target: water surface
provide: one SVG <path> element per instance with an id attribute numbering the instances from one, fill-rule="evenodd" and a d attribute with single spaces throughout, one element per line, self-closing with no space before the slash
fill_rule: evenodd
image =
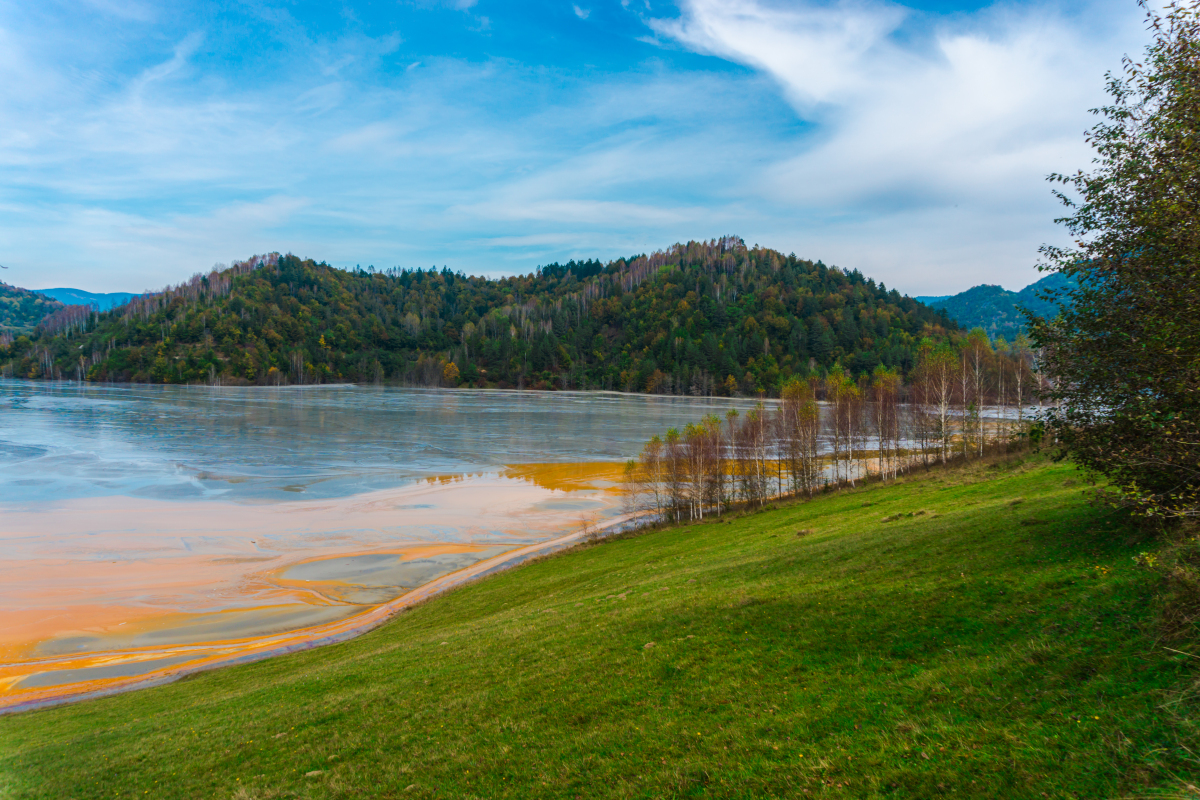
<path id="1" fill-rule="evenodd" d="M 329 498 L 394 487 L 428 476 L 484 472 L 512 464 L 617 461 L 633 456 L 650 436 L 700 419 L 704 414 L 751 408 L 749 401 L 571 392 L 519 392 L 336 387 L 237 388 L 58 384 L 0 380 L 0 498 L 7 502 L 36 503 L 112 495 L 167 499 L 292 500 L 297 496 Z"/>
<path id="2" fill-rule="evenodd" d="M 652 435 L 750 402 L 606 394 L 385 389 L 356 387 L 236 388 L 55 384 L 0 380 L 0 616 L 0 707 L 13 707 L 115 687 L 183 668 L 236 661 L 351 636 L 405 603 L 536 552 L 542 544 L 620 518 L 619 468 Z"/>

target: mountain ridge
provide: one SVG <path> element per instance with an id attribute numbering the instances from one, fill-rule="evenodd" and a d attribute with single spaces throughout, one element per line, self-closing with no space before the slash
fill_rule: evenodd
<path id="1" fill-rule="evenodd" d="M 101 311 L 106 311 L 127 302 L 138 295 L 137 293 L 124 292 L 96 293 L 74 288 L 61 287 L 46 289 L 36 289 L 31 291 L 48 297 L 64 305 L 94 305 Z"/>
<path id="2" fill-rule="evenodd" d="M 1043 293 L 1055 293 L 1073 286 L 1072 281 L 1059 273 L 1053 273 L 1014 293 L 996 284 L 980 284 L 955 295 L 935 296 L 918 296 L 913 298 L 931 307 L 944 310 L 963 327 L 969 328 L 981 327 L 993 338 L 1001 336 L 1011 339 L 1027 331 L 1022 307 L 1042 317 L 1055 317 L 1059 308 L 1058 303 L 1041 297 Z"/>
<path id="3" fill-rule="evenodd" d="M 914 367 L 922 338 L 945 340 L 958 327 L 945 315 L 859 274 L 758 246 L 750 249 L 736 236 L 689 243 L 629 259 L 549 264 L 529 274 L 493 279 L 440 270 L 342 270 L 291 255 L 259 256 L 101 313 L 80 305 L 63 309 L 44 320 L 36 341 L 17 342 L 0 353 L 12 374 L 35 378 L 70 376 L 95 380 L 272 384 L 344 381 L 511 388 L 602 388 L 680 394 L 774 393 L 785 380 L 838 364 L 858 375 L 882 365 L 906 373 Z M 31 358 L 34 345 L 50 357 Z"/>

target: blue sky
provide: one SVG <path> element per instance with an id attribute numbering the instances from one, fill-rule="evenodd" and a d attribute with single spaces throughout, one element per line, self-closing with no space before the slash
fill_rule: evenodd
<path id="1" fill-rule="evenodd" d="M 509 274 L 570 257 L 612 258 L 725 234 L 863 272 L 909 294 L 947 294 L 985 281 L 1016 289 L 1036 279 L 1037 246 L 1064 242 L 1045 174 L 1087 167 L 1091 157 L 1081 134 L 1094 121 L 1086 110 L 1103 102 L 1103 76 L 1148 40 L 1133 0 L 1073 4 L 728 0 L 615 0 L 276 2 L 0 1 L 0 247 L 1 279 L 26 287 L 138 291 L 175 283 L 215 264 L 277 249 L 343 266 L 451 267 L 473 274 Z"/>

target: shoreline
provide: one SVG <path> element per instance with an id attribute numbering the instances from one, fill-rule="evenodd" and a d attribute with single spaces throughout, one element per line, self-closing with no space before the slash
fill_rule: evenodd
<path id="1" fill-rule="evenodd" d="M 574 531 L 551 539 L 513 549 L 435 579 L 398 597 L 353 616 L 334 622 L 259 638 L 262 642 L 261 648 L 238 654 L 217 655 L 189 666 L 175 667 L 168 666 L 136 677 L 104 679 L 109 685 L 66 693 L 43 692 L 30 699 L 0 706 L 0 716 L 47 708 L 171 683 L 189 675 L 244 664 L 342 642 L 358 637 L 382 625 L 407 609 L 471 582 L 521 565 L 533 558 L 546 555 L 574 545 L 622 532 L 625 525 L 640 516 L 636 514 L 624 514 L 599 525 Z M 301 641 L 281 641 L 296 638 Z"/>
<path id="2" fill-rule="evenodd" d="M 221 390 L 227 389 L 248 390 L 337 389 L 403 389 L 419 391 L 465 393 L 488 393 L 556 395 L 607 395 L 623 397 L 645 397 L 675 399 L 702 400 L 781 402 L 779 398 L 742 396 L 656 394 L 640 392 L 627 392 L 605 389 L 571 389 L 565 390 L 524 388 L 474 387 L 436 387 L 386 383 L 382 384 L 345 382 L 321 384 L 260 385 L 256 384 L 234 385 L 219 385 L 188 383 L 155 383 L 133 382 L 58 380 L 34 380 L 26 378 L 0 376 L 0 381 L 22 382 L 37 385 L 61 385 L 76 386 L 157 388 L 162 387 Z"/>
<path id="3" fill-rule="evenodd" d="M 132 387 L 149 388 L 172 387 L 191 389 L 226 390 L 287 390 L 348 389 L 371 390 L 398 389 L 414 391 L 471 394 L 524 394 L 554 396 L 611 396 L 631 398 L 650 398 L 698 401 L 721 401 L 729 403 L 761 403 L 779 405 L 783 399 L 776 397 L 658 394 L 601 389 L 570 389 L 566 390 L 486 387 L 429 387 L 394 384 L 355 383 L 299 384 L 272 386 L 251 384 L 235 385 L 184 384 L 178 383 L 97 382 L 70 380 L 34 380 L 22 378 L 0 376 L 0 382 L 7 381 L 20 382 L 36 385 L 54 385 L 112 387 Z M 1047 407 L 1030 403 L 1020 407 L 1028 414 L 1035 413 Z M 823 407 L 829 405 L 827 400 L 817 400 L 818 405 Z M 1011 412 L 1016 413 L 1017 407 L 1011 405 Z"/>

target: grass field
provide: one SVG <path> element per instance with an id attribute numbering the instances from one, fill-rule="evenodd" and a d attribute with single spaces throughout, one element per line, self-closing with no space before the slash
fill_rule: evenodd
<path id="1" fill-rule="evenodd" d="M 1074 468 L 1032 459 L 925 475 L 731 519 L 649 532 L 558 555 L 457 590 L 349 643 L 191 677 L 168 686 L 0 719 L 0 798 L 702 797 L 898 797 L 1106 798 L 1182 785 L 1196 765 L 1182 760 L 1171 715 L 1161 708 L 1198 662 L 1154 644 L 1152 601 L 1156 579 L 1131 559 L 1147 545 L 1087 501 Z"/>

